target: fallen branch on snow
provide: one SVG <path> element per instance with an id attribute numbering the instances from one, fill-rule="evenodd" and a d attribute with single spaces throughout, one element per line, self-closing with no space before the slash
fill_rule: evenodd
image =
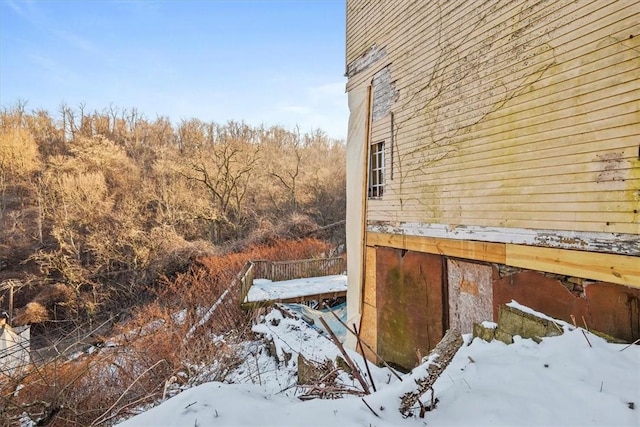
<path id="1" fill-rule="evenodd" d="M 417 390 L 405 393 L 401 398 L 401 404 L 399 410 L 403 416 L 408 417 L 412 415 L 412 409 L 416 403 L 418 403 L 422 395 L 428 391 L 449 364 L 458 350 L 461 346 L 463 342 L 460 332 L 455 329 L 449 329 L 442 339 L 429 354 L 428 360 L 416 369 L 425 369 L 425 376 L 415 380 L 417 386 Z M 423 417 L 425 413 L 421 412 L 420 416 Z"/>

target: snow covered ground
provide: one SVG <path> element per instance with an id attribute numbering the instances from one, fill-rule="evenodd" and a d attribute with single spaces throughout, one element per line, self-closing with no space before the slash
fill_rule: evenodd
<path id="1" fill-rule="evenodd" d="M 566 326 L 562 336 L 544 338 L 541 344 L 515 336 L 515 344 L 507 345 L 496 341 L 489 343 L 466 335 L 464 345 L 435 385 L 435 395 L 439 401 L 435 410 L 426 413 L 425 418 L 403 418 L 398 411 L 401 395 L 415 386 L 414 377 L 411 373 L 398 380 L 386 369 L 372 366 L 372 375 L 378 391 L 364 397 L 370 410 L 359 396 L 349 395 L 343 399 L 301 401 L 298 397 L 304 390 L 296 385 L 296 364 L 298 351 L 310 360 L 334 359 L 339 353 L 338 349 L 326 338 L 300 320 L 285 318 L 278 310 L 273 310 L 253 330 L 272 338 L 280 362 L 269 356 L 260 342 L 247 343 L 245 361 L 228 380 L 235 383 L 208 383 L 186 390 L 156 407 L 125 422 L 121 426 L 301 426 L 482 426 L 640 426 L 640 347 L 611 344 L 594 335 L 587 333 L 591 348 L 581 330 Z M 344 373 L 338 379 L 347 387 L 359 388 L 357 383 Z M 365 370 L 362 359 L 355 352 L 349 352 L 350 356 Z M 285 354 L 293 355 L 288 361 Z"/>
<path id="2" fill-rule="evenodd" d="M 247 295 L 247 302 L 268 301 L 279 300 L 303 296 L 345 291 L 347 290 L 347 275 L 331 275 L 329 276 L 315 277 L 273 282 L 267 279 L 255 279 Z"/>

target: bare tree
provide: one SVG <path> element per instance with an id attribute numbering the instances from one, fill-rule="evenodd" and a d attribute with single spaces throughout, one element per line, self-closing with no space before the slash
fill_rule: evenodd
<path id="1" fill-rule="evenodd" d="M 189 171 L 183 174 L 188 179 L 198 182 L 206 188 L 210 195 L 212 204 L 215 210 L 215 218 L 209 218 L 212 224 L 212 230 L 211 237 L 213 242 L 220 242 L 230 238 L 237 238 L 244 221 L 243 205 L 251 179 L 254 167 L 259 158 L 260 148 L 256 145 L 233 139 L 226 139 L 220 142 L 198 149 L 196 157 L 189 161 Z"/>

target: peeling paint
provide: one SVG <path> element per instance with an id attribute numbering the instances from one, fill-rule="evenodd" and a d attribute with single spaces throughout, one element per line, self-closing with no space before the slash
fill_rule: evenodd
<path id="1" fill-rule="evenodd" d="M 347 67 L 346 77 L 350 78 L 366 70 L 373 64 L 380 59 L 387 56 L 386 51 L 387 50 L 378 48 L 376 45 L 373 45 L 363 54 L 348 64 Z"/>
<path id="2" fill-rule="evenodd" d="M 596 155 L 596 162 L 599 168 L 599 172 L 597 173 L 595 181 L 599 183 L 601 182 L 618 181 L 624 181 L 625 177 L 624 152 L 613 152 Z"/>
<path id="3" fill-rule="evenodd" d="M 640 256 L 640 239 L 634 234 L 586 232 L 555 230 L 524 229 L 509 227 L 491 227 L 442 224 L 408 223 L 392 223 L 381 221 L 368 221 L 366 231 L 383 233 L 465 240 L 470 240 L 527 245 L 564 249 L 568 249 L 636 256 Z"/>
<path id="4" fill-rule="evenodd" d="M 372 112 L 372 120 L 375 121 L 380 119 L 389 113 L 394 102 L 398 99 L 399 93 L 395 87 L 395 83 L 391 78 L 391 73 L 390 66 L 386 66 L 381 70 L 374 74 L 372 85 L 373 89 Z"/>

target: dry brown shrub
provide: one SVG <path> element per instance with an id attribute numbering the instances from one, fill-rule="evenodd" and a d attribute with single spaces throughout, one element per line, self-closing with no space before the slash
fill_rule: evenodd
<path id="1" fill-rule="evenodd" d="M 25 176 L 37 170 L 40 166 L 40 159 L 38 151 L 38 147 L 31 133 L 27 130 L 18 128 L 19 129 L 12 129 L 0 130 L 0 172 L 9 171 L 10 176 Z"/>
<path id="2" fill-rule="evenodd" d="M 21 325 L 41 323 L 50 319 L 49 313 L 47 309 L 41 304 L 37 302 L 30 302 L 21 309 L 16 312 L 16 317 L 14 321 L 15 325 Z"/>
<path id="3" fill-rule="evenodd" d="M 265 247 L 277 246 L 287 241 L 294 241 L 307 238 L 316 231 L 318 230 L 318 226 L 309 216 L 298 213 L 294 213 L 276 223 L 274 223 L 267 219 L 261 220 L 260 225 L 250 233 L 247 238 L 233 242 L 230 246 L 230 249 L 235 252 L 249 251 Z"/>
<path id="4" fill-rule="evenodd" d="M 82 173 L 67 173 L 61 174 L 58 178 L 59 186 L 59 190 L 65 202 L 66 209 L 68 214 L 73 214 L 73 218 L 80 223 L 89 224 L 104 213 L 111 209 L 105 177 L 101 171 L 93 171 Z"/>
<path id="5" fill-rule="evenodd" d="M 57 313 L 56 317 L 65 317 L 77 310 L 78 304 L 78 296 L 73 288 L 63 283 L 57 283 L 50 285 L 46 285 L 37 293 L 33 299 L 22 308 L 17 311 L 16 315 L 15 324 L 20 325 L 41 323 L 46 321 L 51 320 L 52 313 Z"/>
<path id="6" fill-rule="evenodd" d="M 17 420 L 23 412 L 39 425 L 58 426 L 88 426 L 97 420 L 109 421 L 112 417 L 124 414 L 133 403 L 140 404 L 155 402 L 161 396 L 165 381 L 171 376 L 171 366 L 161 358 L 163 353 L 157 345 L 145 348 L 141 355 L 136 349 L 108 348 L 97 351 L 90 355 L 85 354 L 73 360 L 67 361 L 57 359 L 37 367 L 33 367 L 25 376 L 0 384 L 0 419 L 6 420 L 8 426 L 10 420 Z M 19 385 L 19 393 L 14 392 Z"/>
<path id="7" fill-rule="evenodd" d="M 306 238 L 298 240 L 286 240 L 280 241 L 272 245 L 266 245 L 256 246 L 247 251 L 247 255 L 252 259 L 266 259 L 274 261 L 294 260 L 299 259 L 316 258 L 326 256 L 330 249 L 329 243 L 313 238 Z"/>
<path id="8" fill-rule="evenodd" d="M 62 283 L 57 283 L 52 285 L 44 287 L 44 289 L 37 294 L 34 301 L 48 307 L 52 306 L 55 304 L 65 304 L 70 305 L 75 303 L 76 297 L 75 291 L 69 286 Z"/>
<path id="9" fill-rule="evenodd" d="M 215 254 L 215 247 L 209 242 L 202 240 L 189 242 L 179 235 L 170 227 L 156 227 L 149 232 L 150 254 L 149 270 L 152 279 L 156 279 L 160 275 L 171 277 L 180 272 L 186 272 L 189 266 L 196 258 Z"/>

